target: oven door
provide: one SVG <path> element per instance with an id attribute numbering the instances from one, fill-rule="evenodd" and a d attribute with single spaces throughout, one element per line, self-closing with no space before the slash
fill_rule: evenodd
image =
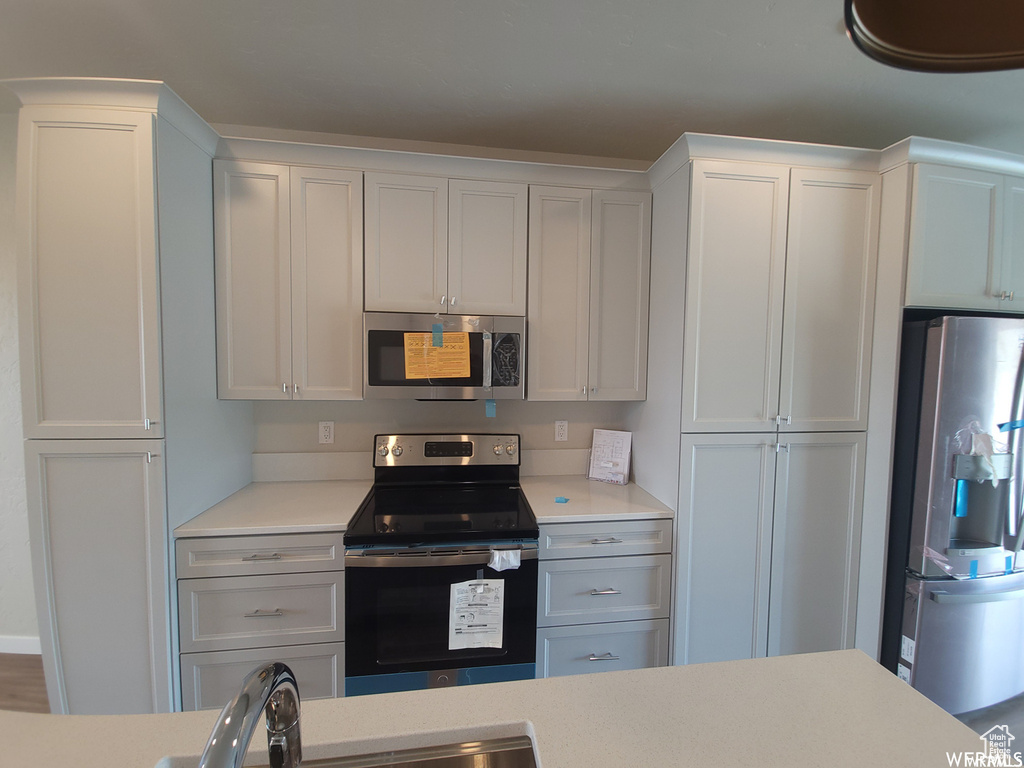
<path id="1" fill-rule="evenodd" d="M 346 553 L 345 693 L 351 695 L 516 679 L 535 678 L 537 582 L 538 569 L 536 543 L 521 550 L 519 567 L 496 572 L 488 566 L 490 550 L 489 546 L 393 549 L 350 549 Z"/>

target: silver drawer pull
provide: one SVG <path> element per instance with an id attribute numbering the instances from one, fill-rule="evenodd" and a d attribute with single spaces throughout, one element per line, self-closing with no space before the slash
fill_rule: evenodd
<path id="1" fill-rule="evenodd" d="M 273 561 L 282 559 L 282 554 L 276 553 L 266 554 L 255 553 L 251 555 L 241 557 L 242 562 L 263 561 Z"/>
<path id="2" fill-rule="evenodd" d="M 621 657 L 611 654 L 610 651 L 599 655 L 591 654 L 588 658 L 589 661 L 604 661 L 619 660 Z"/>
<path id="3" fill-rule="evenodd" d="M 594 545 L 603 544 L 611 544 L 624 543 L 623 539 L 619 539 L 614 537 L 607 537 L 609 538 L 597 539 L 592 539 L 590 543 Z"/>
<path id="4" fill-rule="evenodd" d="M 594 596 L 609 595 L 619 595 L 623 592 L 612 588 L 608 588 L 610 589 L 598 590 L 595 589 L 591 590 L 590 595 Z"/>
<path id="5" fill-rule="evenodd" d="M 260 609 L 256 609 L 254 612 L 244 614 L 244 618 L 258 618 L 279 617 L 283 617 L 284 613 L 281 609 L 275 609 L 272 611 L 264 611 Z"/>

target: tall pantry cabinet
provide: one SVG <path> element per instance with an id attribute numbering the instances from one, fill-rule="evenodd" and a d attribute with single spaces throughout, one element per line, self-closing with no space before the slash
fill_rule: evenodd
<path id="1" fill-rule="evenodd" d="M 854 647 L 857 589 L 880 196 L 879 174 L 873 171 L 801 166 L 793 162 L 697 160 L 691 161 L 682 366 L 674 642 L 675 664 Z"/>
<path id="2" fill-rule="evenodd" d="M 251 480 L 251 405 L 217 401 L 214 329 L 212 162 L 217 136 L 164 85 L 143 81 L 68 81 L 47 79 L 6 82 L 21 100 L 18 141 L 17 210 L 20 354 L 31 548 L 45 674 L 52 711 L 75 714 L 112 714 L 171 711 L 175 708 L 172 604 L 173 566 L 169 553 L 169 531 Z"/>

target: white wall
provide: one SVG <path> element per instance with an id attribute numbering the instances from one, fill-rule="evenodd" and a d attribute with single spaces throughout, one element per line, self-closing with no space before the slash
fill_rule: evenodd
<path id="1" fill-rule="evenodd" d="M 28 531 L 17 340 L 15 247 L 14 236 L 14 181 L 17 122 L 16 105 L 0 100 L 0 652 L 39 653 L 39 633 L 34 600 Z"/>

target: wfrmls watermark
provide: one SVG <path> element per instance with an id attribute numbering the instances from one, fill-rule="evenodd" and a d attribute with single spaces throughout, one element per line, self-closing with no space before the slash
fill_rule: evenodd
<path id="1" fill-rule="evenodd" d="M 1006 725 L 998 725 L 993 727 L 979 737 L 985 745 L 982 751 L 974 752 L 946 753 L 950 768 L 958 768 L 1019 767 L 1024 767 L 1024 753 L 1013 751 L 1012 742 L 1015 738 L 1010 732 Z"/>

